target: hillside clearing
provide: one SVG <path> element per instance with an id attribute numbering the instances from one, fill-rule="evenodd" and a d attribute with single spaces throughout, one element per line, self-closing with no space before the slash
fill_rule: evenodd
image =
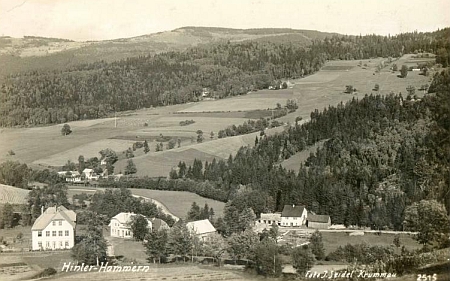
<path id="1" fill-rule="evenodd" d="M 27 202 L 26 198 L 29 192 L 28 190 L 23 189 L 7 185 L 1 184 L 0 185 L 0 204 L 4 204 L 8 203 L 13 204 L 26 204 Z"/>

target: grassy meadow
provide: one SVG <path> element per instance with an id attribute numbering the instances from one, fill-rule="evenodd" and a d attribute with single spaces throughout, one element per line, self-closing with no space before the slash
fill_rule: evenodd
<path id="1" fill-rule="evenodd" d="M 429 84 L 432 76 L 426 77 L 410 71 L 405 79 L 397 77 L 399 72 L 392 73 L 389 69 L 392 64 L 388 64 L 379 73 L 375 73 L 376 66 L 387 59 L 378 58 L 369 60 L 357 61 L 330 61 L 317 73 L 301 79 L 291 80 L 293 87 L 285 90 L 264 90 L 237 97 L 211 101 L 206 101 L 117 113 L 117 121 L 113 118 L 70 122 L 73 132 L 67 136 L 62 136 L 60 132 L 62 125 L 30 128 L 0 128 L 0 161 L 11 160 L 19 160 L 35 167 L 44 168 L 64 165 L 68 160 L 77 161 L 79 154 L 88 157 L 99 156 L 98 151 L 109 147 L 120 153 L 137 141 L 148 139 L 151 152 L 147 154 L 137 151 L 134 160 L 139 176 L 167 176 L 171 168 L 175 167 L 179 161 L 192 162 L 194 158 L 211 161 L 214 157 L 225 158 L 234 153 L 243 145 L 253 145 L 255 137 L 258 133 L 221 139 L 217 138 L 218 131 L 232 125 L 238 125 L 251 118 L 257 118 L 268 115 L 267 109 L 276 107 L 276 103 L 285 104 L 287 99 L 295 99 L 299 107 L 297 111 L 280 118 L 283 122 L 293 124 L 299 115 L 305 120 L 309 118 L 311 111 L 324 108 L 354 98 L 362 98 L 366 94 L 377 93 L 382 94 L 401 93 L 406 97 L 406 87 L 410 85 L 416 87 L 416 94 L 421 95 L 418 89 L 424 84 Z M 155 138 L 161 134 L 181 139 L 181 147 L 169 151 L 155 152 L 156 144 Z M 406 55 L 395 62 L 400 68 L 403 63 L 412 66 L 424 59 L 415 59 L 410 55 Z M 285 165 L 297 170 L 300 161 L 305 160 L 303 155 L 291 160 Z M 205 139 L 200 145 L 196 143 L 197 130 L 203 130 Z M 116 172 L 123 171 L 127 162 L 124 158 L 116 164 Z M 345 85 L 351 85 L 358 90 L 352 94 L 344 94 Z M 180 121 L 193 119 L 195 123 L 185 126 L 180 126 Z M 378 92 L 373 91 L 375 83 L 381 87 Z M 272 132 L 280 131 L 284 128 L 275 128 Z M 10 150 L 14 151 L 15 155 L 8 155 Z M 210 139 L 210 132 L 214 132 L 214 137 Z"/>

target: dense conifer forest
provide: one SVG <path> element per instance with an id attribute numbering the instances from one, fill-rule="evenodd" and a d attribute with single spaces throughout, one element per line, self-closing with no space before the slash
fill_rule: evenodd
<path id="1" fill-rule="evenodd" d="M 361 100 L 354 99 L 345 104 L 341 103 L 335 107 L 331 106 L 321 112 L 317 110 L 311 113 L 311 122 L 291 127 L 282 134 L 260 138 L 254 149 L 242 147 L 235 157 L 210 163 L 195 160 L 192 167 L 180 162 L 178 173 L 171 173 L 171 178 L 190 178 L 198 181 L 215 182 L 220 190 L 226 192 L 231 203 L 239 201 L 240 208 L 251 207 L 256 213 L 281 211 L 284 204 L 301 204 L 317 214 L 329 214 L 334 224 L 368 226 L 374 229 L 389 229 L 402 230 L 405 207 L 423 199 L 436 200 L 445 205 L 448 213 L 450 209 L 450 127 L 449 123 L 450 109 L 450 78 L 448 69 L 436 74 L 430 88 L 432 93 L 417 101 L 410 96 L 404 98 L 400 95 L 379 96 L 367 95 Z M 283 160 L 321 140 L 327 140 L 317 153 L 312 153 L 299 171 L 288 171 L 279 165 Z"/>
<path id="2" fill-rule="evenodd" d="M 104 117 L 115 111 L 132 110 L 154 106 L 175 104 L 198 100 L 204 88 L 209 88 L 214 97 L 219 98 L 244 94 L 253 90 L 266 88 L 284 78 L 297 78 L 317 72 L 327 60 L 336 59 L 350 60 L 377 57 L 398 57 L 405 53 L 425 51 L 437 54 L 436 60 L 444 66 L 448 66 L 450 45 L 450 28 L 430 33 L 407 33 L 394 36 L 336 36 L 315 41 L 307 48 L 291 43 L 256 42 L 224 43 L 194 47 L 182 52 L 170 52 L 154 55 L 141 56 L 110 63 L 102 61 L 75 66 L 63 71 L 36 71 L 11 75 L 5 78 L 0 89 L 0 126 L 35 125 L 49 124 Z"/>

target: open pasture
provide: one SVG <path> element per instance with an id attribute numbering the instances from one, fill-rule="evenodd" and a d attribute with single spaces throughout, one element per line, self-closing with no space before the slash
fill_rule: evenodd
<path id="1" fill-rule="evenodd" d="M 217 112 L 240 111 L 248 111 L 260 109 L 275 108 L 277 103 L 285 105 L 287 100 L 292 98 L 292 89 L 284 89 L 282 90 L 262 90 L 257 92 L 253 92 L 242 96 L 226 99 L 210 101 L 204 101 L 196 104 L 188 108 L 178 111 L 181 112 Z"/>
<path id="2" fill-rule="evenodd" d="M 423 95 L 418 90 L 422 85 L 430 83 L 432 72 L 428 78 L 411 71 L 406 78 L 397 78 L 399 72 L 393 73 L 389 69 L 394 62 L 399 66 L 409 61 L 417 61 L 409 54 L 384 66 L 380 73 L 375 73 L 376 66 L 387 59 L 380 58 L 361 61 L 363 66 L 358 66 L 360 61 L 329 61 L 320 72 L 301 79 L 291 80 L 294 85 L 292 89 L 278 90 L 264 90 L 237 97 L 212 101 L 206 101 L 118 113 L 116 128 L 114 118 L 69 122 L 74 132 L 67 136 L 61 136 L 61 124 L 47 127 L 0 129 L 0 161 L 11 160 L 18 160 L 29 164 L 34 163 L 37 167 L 62 166 L 69 160 L 77 161 L 79 155 L 86 157 L 98 156 L 98 151 L 109 147 L 120 152 L 131 146 L 133 141 L 144 140 L 161 134 L 182 139 L 181 150 L 172 150 L 168 155 L 166 151 L 154 154 L 156 143 L 150 142 L 151 153 L 134 158 L 138 171 L 138 175 L 165 176 L 180 160 L 191 163 L 194 157 L 204 160 L 212 159 L 212 157 L 227 157 L 231 153 L 235 153 L 242 144 L 253 145 L 255 134 L 236 138 L 217 139 L 217 132 L 233 124 L 238 125 L 251 118 L 261 117 L 252 115 L 253 110 L 265 110 L 276 107 L 277 102 L 284 105 L 287 99 L 295 99 L 299 107 L 297 111 L 280 118 L 279 121 L 294 123 L 296 117 L 301 116 L 305 121 L 315 109 L 322 110 L 330 105 L 335 105 L 353 98 L 363 98 L 365 94 L 378 94 L 401 93 L 406 97 L 406 87 L 410 85 L 416 87 L 416 94 Z M 205 141 L 201 145 L 195 142 L 197 129 L 204 132 Z M 343 93 L 347 84 L 356 88 L 357 92 L 350 94 Z M 196 123 L 181 127 L 178 122 L 193 119 Z M 116 164 L 116 172 L 124 169 L 126 161 Z M 380 88 L 378 92 L 373 91 L 375 84 L 379 84 Z M 8 150 L 13 150 L 16 155 L 8 156 Z M 215 135 L 212 140 L 209 135 L 212 130 Z M 187 146 L 194 150 L 186 151 Z M 113 139 L 119 135 L 121 139 Z M 149 125 L 144 127 L 145 122 Z"/>
<path id="3" fill-rule="evenodd" d="M 29 191 L 24 189 L 18 188 L 12 186 L 1 184 L 0 185 L 0 204 L 4 204 L 8 203 L 13 204 L 26 204 L 27 202 L 26 198 L 29 192 Z"/>
<path id="4" fill-rule="evenodd" d="M 46 166 L 55 166 L 64 165 L 69 159 L 73 162 L 78 162 L 78 156 L 83 155 L 85 159 L 93 157 L 99 157 L 99 151 L 108 148 L 118 152 L 123 151 L 132 146 L 135 141 L 122 140 L 118 139 L 104 139 L 73 148 L 50 156 L 45 158 L 42 158 L 34 162 L 34 164 L 38 164 Z"/>
<path id="5" fill-rule="evenodd" d="M 160 202 L 166 206 L 173 214 L 180 218 L 185 218 L 193 202 L 196 202 L 202 209 L 204 206 L 206 202 L 211 209 L 211 206 L 214 210 L 216 218 L 223 215 L 223 211 L 225 203 L 215 200 L 203 197 L 193 193 L 180 191 L 151 190 L 147 189 L 130 189 L 132 194 L 146 197 L 154 199 Z"/>
<path id="6" fill-rule="evenodd" d="M 383 233 L 379 235 L 375 233 L 366 233 L 362 236 L 349 236 L 349 233 L 343 232 L 321 232 L 326 255 L 336 250 L 340 246 L 344 246 L 348 244 L 366 244 L 370 246 L 388 246 L 393 245 L 395 234 L 391 234 Z M 413 250 L 418 249 L 422 246 L 408 234 L 400 234 L 400 242 L 403 247 L 403 245 L 409 250 Z"/>

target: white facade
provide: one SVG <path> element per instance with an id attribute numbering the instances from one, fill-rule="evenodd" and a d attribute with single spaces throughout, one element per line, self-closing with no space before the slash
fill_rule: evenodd
<path id="1" fill-rule="evenodd" d="M 76 216 L 74 212 L 63 207 L 51 207 L 41 214 L 41 215 L 35 222 L 32 228 L 32 250 L 45 250 L 68 249 L 72 248 L 74 246 L 75 236 L 75 221 Z"/>
<path id="2" fill-rule="evenodd" d="M 306 208 L 298 206 L 292 206 L 292 208 L 289 207 L 291 206 L 285 206 L 285 208 L 282 213 L 281 218 L 281 226 L 289 227 L 296 227 L 301 226 L 306 224 L 307 218 L 307 212 Z M 291 210 L 286 210 L 287 208 Z"/>
<path id="3" fill-rule="evenodd" d="M 133 213 L 123 213 L 123 212 L 118 214 L 112 218 L 109 225 L 110 227 L 110 233 L 111 237 L 126 238 L 132 238 L 133 234 L 129 225 L 133 216 L 137 215 Z M 147 219 L 149 229 L 152 229 L 152 223 L 151 221 Z"/>

